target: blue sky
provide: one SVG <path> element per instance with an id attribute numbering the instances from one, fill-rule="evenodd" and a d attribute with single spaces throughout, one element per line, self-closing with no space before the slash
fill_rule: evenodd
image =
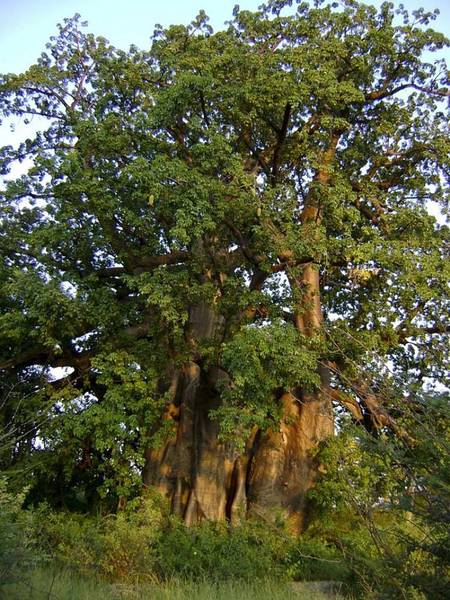
<path id="1" fill-rule="evenodd" d="M 260 4 L 260 0 L 163 0 L 0 0 L 0 73 L 22 71 L 35 61 L 43 49 L 50 36 L 56 33 L 56 24 L 77 12 L 89 23 L 89 31 L 107 38 L 116 46 L 126 50 L 132 42 L 142 48 L 148 47 L 150 37 L 156 22 L 165 26 L 174 23 L 189 23 L 202 7 L 211 18 L 211 23 L 215 29 L 219 29 L 224 22 L 231 17 L 233 6 L 238 2 L 242 8 L 254 9 Z M 441 14 L 435 23 L 434 28 L 450 35 L 450 0 L 403 0 L 405 7 L 412 10 L 421 6 L 427 9 L 439 8 Z M 375 0 L 367 4 L 380 5 L 380 0 Z"/>

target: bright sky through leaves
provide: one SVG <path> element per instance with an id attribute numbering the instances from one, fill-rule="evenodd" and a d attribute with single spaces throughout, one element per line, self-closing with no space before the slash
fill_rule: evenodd
<path id="1" fill-rule="evenodd" d="M 78 12 L 89 24 L 89 30 L 110 40 L 112 44 L 126 50 L 131 43 L 145 49 L 156 23 L 166 26 L 177 23 L 188 24 L 202 8 L 209 15 L 214 29 L 220 29 L 225 20 L 230 19 L 234 5 L 238 4 L 244 9 L 254 10 L 261 4 L 261 0 L 191 0 L 170 0 L 166 2 L 151 0 L 127 0 L 126 2 L 114 0 L 0 0 L 0 72 L 17 72 L 23 70 L 33 63 L 43 50 L 48 38 L 56 33 L 56 24 Z M 410 11 L 422 7 L 428 10 L 439 9 L 441 13 L 432 27 L 450 36 L 450 3 L 446 0 L 406 0 L 402 3 Z M 378 0 L 366 3 L 378 6 L 382 3 Z"/>

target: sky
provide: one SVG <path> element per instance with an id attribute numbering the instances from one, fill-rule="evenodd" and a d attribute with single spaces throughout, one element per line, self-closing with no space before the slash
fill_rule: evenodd
<path id="1" fill-rule="evenodd" d="M 0 73 L 21 72 L 34 62 L 44 49 L 49 37 L 57 32 L 56 24 L 78 12 L 89 24 L 89 31 L 106 38 L 114 45 L 125 50 L 132 44 L 144 49 L 149 47 L 149 39 L 156 23 L 166 26 L 173 24 L 188 24 L 198 13 L 200 9 L 204 9 L 211 19 L 211 23 L 215 30 L 220 29 L 225 21 L 231 18 L 233 7 L 237 3 L 244 9 L 256 9 L 262 0 L 67 0 L 0 0 Z M 405 8 L 412 10 L 422 6 L 428 10 L 438 8 L 441 13 L 433 27 L 445 33 L 450 37 L 450 0 L 403 0 Z M 380 5 L 380 0 L 368 0 L 368 4 Z"/>

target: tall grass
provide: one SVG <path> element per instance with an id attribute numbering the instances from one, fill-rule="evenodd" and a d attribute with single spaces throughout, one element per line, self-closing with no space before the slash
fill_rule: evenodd
<path id="1" fill-rule="evenodd" d="M 0 598 L 10 600 L 185 600 L 189 599 L 202 600 L 300 600 L 329 600 L 330 596 L 314 591 L 308 591 L 306 583 L 304 588 L 299 584 L 280 583 L 269 579 L 255 582 L 226 581 L 218 583 L 206 581 L 191 582 L 174 579 L 164 583 L 151 583 L 135 585 L 129 584 L 110 584 L 95 578 L 82 577 L 68 570 L 39 569 L 23 577 L 22 581 L 0 586 Z"/>

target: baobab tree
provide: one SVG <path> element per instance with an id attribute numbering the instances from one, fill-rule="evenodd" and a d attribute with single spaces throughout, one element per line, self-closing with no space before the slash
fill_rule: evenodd
<path id="1" fill-rule="evenodd" d="M 30 440 L 40 435 L 42 451 L 52 457 L 41 476 L 67 503 L 74 489 L 90 507 L 100 493 L 115 502 L 142 487 L 156 487 L 187 523 L 283 513 L 293 531 L 301 532 L 307 523 L 307 494 L 317 478 L 316 448 L 334 432 L 336 416 L 347 410 L 360 426 L 408 439 L 397 409 L 425 379 L 445 377 L 448 297 L 448 229 L 427 212 L 429 201 L 445 206 L 448 190 L 449 158 L 446 67 L 442 61 L 426 62 L 421 55 L 447 47 L 444 36 L 426 27 L 434 16 L 422 10 L 412 14 L 385 3 L 379 10 L 352 0 L 326 5 L 272 0 L 255 12 L 236 9 L 227 29 L 213 33 L 203 12 L 191 25 L 156 29 L 150 50 L 116 50 L 104 39 L 85 34 L 78 17 L 65 21 L 36 64 L 22 74 L 2 77 L 0 105 L 5 116 L 42 117 L 46 125 L 16 148 L 2 148 L 3 173 L 16 161 L 31 158 L 30 169 L 5 184 L 1 225 L 1 370 L 22 383 L 41 373 L 34 390 L 45 420 L 30 430 Z M 390 386 L 389 368 L 402 378 L 405 387 Z M 56 380 L 49 369 L 62 367 Z"/>

